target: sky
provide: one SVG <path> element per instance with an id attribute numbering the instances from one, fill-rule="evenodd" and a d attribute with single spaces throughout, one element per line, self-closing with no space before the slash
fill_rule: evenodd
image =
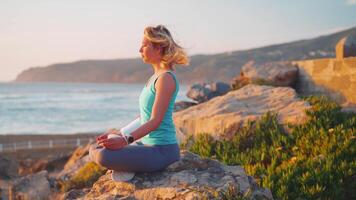
<path id="1" fill-rule="evenodd" d="M 80 60 L 131 58 L 139 57 L 139 48 L 142 40 L 143 30 L 146 26 L 154 26 L 160 24 L 166 25 L 171 32 L 175 40 L 186 49 L 189 55 L 202 54 L 212 54 L 253 48 L 315 37 L 336 32 L 356 26 L 356 0 L 300 0 L 296 1 L 276 0 L 152 0 L 63 0 L 59 1 L 51 0 L 0 0 L 0 81 L 13 81 L 19 73 L 27 68 L 47 66 L 51 64 L 72 62 Z"/>

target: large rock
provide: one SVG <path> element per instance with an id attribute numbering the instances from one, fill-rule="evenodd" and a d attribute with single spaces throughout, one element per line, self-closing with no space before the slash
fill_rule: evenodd
<path id="1" fill-rule="evenodd" d="M 299 68 L 298 73 L 298 80 L 295 88 L 298 94 L 305 96 L 312 95 L 323 95 L 327 96 L 339 104 L 356 104 L 356 57 L 350 57 L 339 60 L 331 58 L 298 61 L 294 62 Z"/>
<path id="2" fill-rule="evenodd" d="M 211 83 L 213 84 L 199 83 L 191 85 L 186 95 L 190 98 L 200 103 L 207 101 L 217 96 L 220 96 L 225 94 L 231 90 L 231 89 L 230 85 L 222 82 Z"/>
<path id="3" fill-rule="evenodd" d="M 10 156 L 6 156 L 0 155 L 0 179 L 8 179 L 13 178 L 18 176 L 17 170 L 19 165 L 17 161 Z"/>
<path id="4" fill-rule="evenodd" d="M 174 106 L 174 112 L 180 111 L 192 106 L 197 105 L 197 103 L 195 102 L 183 101 L 179 101 L 175 103 Z"/>
<path id="5" fill-rule="evenodd" d="M 262 86 L 250 84 L 238 90 L 232 91 L 223 96 L 217 97 L 209 101 L 175 113 L 173 114 L 174 122 L 176 126 L 177 135 L 180 141 L 185 141 L 188 135 L 194 135 L 205 132 L 211 134 L 214 138 L 219 139 L 223 136 L 226 137 L 230 137 L 245 124 L 249 120 L 255 121 L 268 111 L 277 111 L 279 123 L 284 124 L 290 123 L 295 124 L 299 124 L 304 122 L 308 119 L 304 111 L 310 107 L 308 103 L 298 98 L 294 89 L 287 87 L 282 87 Z"/>
<path id="6" fill-rule="evenodd" d="M 350 57 L 356 57 L 356 35 L 352 35 L 345 37 L 340 40 L 335 47 L 336 53 L 336 59 L 338 60 L 342 60 L 343 58 Z"/>
<path id="7" fill-rule="evenodd" d="M 238 166 L 227 166 L 222 164 L 217 161 L 209 159 L 202 159 L 197 155 L 183 150 L 181 153 L 181 160 L 169 166 L 166 170 L 161 172 L 136 174 L 134 178 L 128 182 L 113 182 L 110 177 L 110 172 L 103 176 L 94 184 L 89 193 L 79 199 L 138 199 L 142 200 L 161 199 L 201 199 L 204 197 L 207 199 L 213 199 L 217 198 L 216 191 L 225 191 L 230 187 L 236 188 L 238 193 L 246 193 L 250 191 L 253 197 L 264 199 L 273 199 L 271 192 L 267 189 L 258 187 L 253 178 L 247 175 L 242 167 Z"/>
<path id="8" fill-rule="evenodd" d="M 59 156 L 61 157 L 51 158 L 46 158 L 40 159 L 38 160 L 29 158 L 24 160 L 19 161 L 18 175 L 22 176 L 35 173 L 44 170 L 51 172 L 49 171 L 59 170 L 63 169 L 64 164 L 66 163 L 69 157 L 69 155 Z"/>
<path id="9" fill-rule="evenodd" d="M 12 188 L 14 196 L 14 199 L 30 199 L 43 200 L 47 199 L 50 194 L 50 185 L 48 179 L 48 175 L 47 171 L 41 171 L 41 172 L 23 177 L 15 181 L 14 182 Z"/>
<path id="10" fill-rule="evenodd" d="M 67 162 L 64 167 L 65 170 L 71 168 L 73 164 L 74 166 L 76 162 L 83 157 L 89 153 L 89 150 L 90 144 L 85 145 L 87 146 L 83 146 L 76 149 L 72 154 L 72 155 Z"/>
<path id="11" fill-rule="evenodd" d="M 250 84 L 251 82 L 250 78 L 246 77 L 243 72 L 240 72 L 240 74 L 234 78 L 231 82 L 231 87 L 234 91 L 235 90 L 239 89 L 246 85 Z"/>
<path id="12" fill-rule="evenodd" d="M 82 197 L 88 193 L 89 193 L 90 189 L 91 188 L 86 188 L 82 189 L 73 189 L 63 194 L 58 195 L 53 198 L 53 199 L 58 200 L 68 200 L 77 199 Z"/>
<path id="13" fill-rule="evenodd" d="M 92 143 L 90 143 L 85 146 L 81 147 L 79 147 L 74 151 L 72 155 L 67 162 L 61 172 L 57 174 L 56 178 L 64 181 L 68 180 L 82 167 L 89 161 L 89 155 L 88 157 L 89 149 L 89 148 Z"/>
<path id="14" fill-rule="evenodd" d="M 242 67 L 241 72 L 245 77 L 249 78 L 252 83 L 264 85 L 283 86 L 288 86 L 293 87 L 295 83 L 298 73 L 298 68 L 290 62 L 286 61 L 276 62 L 271 62 L 263 64 L 256 64 L 251 60 Z"/>

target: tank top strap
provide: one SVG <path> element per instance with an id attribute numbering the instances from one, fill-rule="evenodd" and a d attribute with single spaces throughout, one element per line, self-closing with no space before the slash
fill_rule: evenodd
<path id="1" fill-rule="evenodd" d="M 177 83 L 177 80 L 175 74 L 170 70 L 168 71 L 167 71 L 156 76 L 152 85 L 154 88 L 154 86 L 156 82 L 160 75 L 161 76 L 163 74 L 168 72 L 168 73 L 172 74 L 173 77 L 176 83 Z"/>

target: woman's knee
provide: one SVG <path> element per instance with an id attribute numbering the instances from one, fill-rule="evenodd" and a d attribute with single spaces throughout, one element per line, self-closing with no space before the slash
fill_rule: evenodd
<path id="1" fill-rule="evenodd" d="M 96 163 L 104 167 L 108 167 L 110 163 L 108 158 L 108 154 L 106 149 L 102 149 L 98 151 L 95 158 Z"/>

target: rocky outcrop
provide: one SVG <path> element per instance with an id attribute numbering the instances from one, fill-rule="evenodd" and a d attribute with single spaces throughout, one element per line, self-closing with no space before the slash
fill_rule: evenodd
<path id="1" fill-rule="evenodd" d="M 63 168 L 64 164 L 66 163 L 69 157 L 69 155 L 65 155 L 57 158 L 40 159 L 38 160 L 29 158 L 24 160 L 19 161 L 18 173 L 21 177 L 22 176 L 39 172 L 43 170 L 51 171 L 64 169 Z"/>
<path id="2" fill-rule="evenodd" d="M 89 146 L 90 148 L 91 143 L 90 143 L 85 146 L 81 147 L 79 147 L 74 151 L 72 155 L 67 162 L 64 167 L 62 171 L 57 175 L 57 179 L 64 180 L 68 180 L 82 167 L 87 163 L 89 159 L 88 155 L 89 151 Z"/>
<path id="3" fill-rule="evenodd" d="M 220 139 L 221 136 L 228 137 L 232 136 L 235 132 L 245 125 L 248 120 L 255 121 L 268 111 L 274 111 L 278 113 L 278 119 L 281 124 L 286 125 L 287 123 L 298 124 L 305 122 L 307 118 L 304 110 L 310 108 L 308 103 L 298 98 L 294 89 L 287 87 L 282 87 L 262 86 L 250 84 L 238 90 L 232 91 L 223 96 L 217 97 L 209 101 L 175 113 L 173 115 L 175 126 L 176 124 L 177 135 L 180 141 L 185 141 L 188 135 L 195 135 L 201 133 L 210 133 L 215 139 Z"/>
<path id="4" fill-rule="evenodd" d="M 35 161 L 34 161 L 30 159 L 26 159 L 19 162 L 18 174 L 21 176 L 22 176 L 35 173 L 40 171 L 45 170 L 48 164 L 48 160 L 47 159 L 43 159 Z"/>
<path id="5" fill-rule="evenodd" d="M 175 103 L 174 106 L 174 112 L 180 111 L 192 106 L 197 105 L 197 103 L 195 102 L 183 101 L 179 101 Z"/>
<path id="6" fill-rule="evenodd" d="M 217 82 L 212 84 L 200 83 L 194 84 L 188 89 L 187 96 L 188 97 L 200 103 L 207 101 L 217 96 L 220 96 L 225 94 L 231 90 L 231 89 L 230 85 L 222 82 Z"/>
<path id="7" fill-rule="evenodd" d="M 336 55 L 336 59 L 338 60 L 342 60 L 343 58 L 352 57 L 356 57 L 356 34 L 354 35 L 350 35 L 341 39 L 337 44 L 335 47 Z"/>
<path id="8" fill-rule="evenodd" d="M 94 184 L 89 193 L 78 199 L 138 199 L 142 200 L 161 199 L 200 199 L 204 198 L 211 199 L 217 199 L 220 192 L 227 191 L 229 187 L 236 189 L 236 196 L 249 192 L 253 198 L 268 199 L 273 199 L 271 192 L 267 189 L 258 187 L 253 178 L 247 175 L 241 166 L 227 166 L 222 164 L 217 161 L 209 159 L 201 159 L 198 155 L 185 151 L 181 151 L 181 160 L 169 166 L 166 170 L 161 172 L 136 174 L 134 178 L 128 182 L 113 182 L 110 177 L 110 172 L 103 176 Z M 81 194 L 75 190 L 74 194 Z"/>
<path id="9" fill-rule="evenodd" d="M 14 181 L 12 188 L 14 199 L 31 199 L 46 200 L 50 194 L 50 185 L 48 179 L 48 175 L 47 171 L 42 171 L 35 174 L 30 175 L 26 176 Z"/>
<path id="10" fill-rule="evenodd" d="M 340 40 L 335 47 L 336 51 L 336 58 L 330 58 L 310 60 L 296 61 L 292 63 L 297 65 L 299 69 L 298 82 L 297 80 L 296 90 L 303 95 L 325 95 L 337 102 L 345 107 L 354 108 L 356 104 L 356 34 L 352 34 Z"/>
<path id="11" fill-rule="evenodd" d="M 298 82 L 297 80 L 296 88 L 297 92 L 302 95 L 325 95 L 329 97 L 335 101 L 340 104 L 356 104 L 356 57 L 350 57 L 339 60 L 333 58 L 325 59 L 321 59 L 298 61 L 295 62 L 299 69 Z"/>
<path id="12" fill-rule="evenodd" d="M 17 170 L 18 166 L 18 162 L 10 157 L 0 155 L 0 179 L 7 179 L 18 176 Z"/>
<path id="13" fill-rule="evenodd" d="M 64 167 L 64 170 L 71 168 L 77 161 L 83 157 L 88 154 L 89 150 L 90 144 L 88 144 L 82 147 L 79 147 L 73 152 L 71 156 L 67 162 Z"/>
<path id="14" fill-rule="evenodd" d="M 234 91 L 235 90 L 239 89 L 246 85 L 250 84 L 251 82 L 250 78 L 246 77 L 243 72 L 240 72 L 240 74 L 234 78 L 231 82 L 231 87 Z"/>
<path id="15" fill-rule="evenodd" d="M 259 84 L 264 85 L 281 86 L 285 86 L 294 87 L 295 83 L 298 73 L 298 68 L 290 62 L 286 61 L 280 62 L 270 62 L 263 64 L 257 64 L 251 60 L 242 67 L 241 72 L 243 76 L 249 79 L 251 83 Z"/>
<path id="16" fill-rule="evenodd" d="M 73 189 L 61 195 L 56 196 L 55 200 L 67 200 L 78 199 L 82 197 L 88 193 L 90 192 L 90 188 L 85 188 L 83 189 Z"/>

